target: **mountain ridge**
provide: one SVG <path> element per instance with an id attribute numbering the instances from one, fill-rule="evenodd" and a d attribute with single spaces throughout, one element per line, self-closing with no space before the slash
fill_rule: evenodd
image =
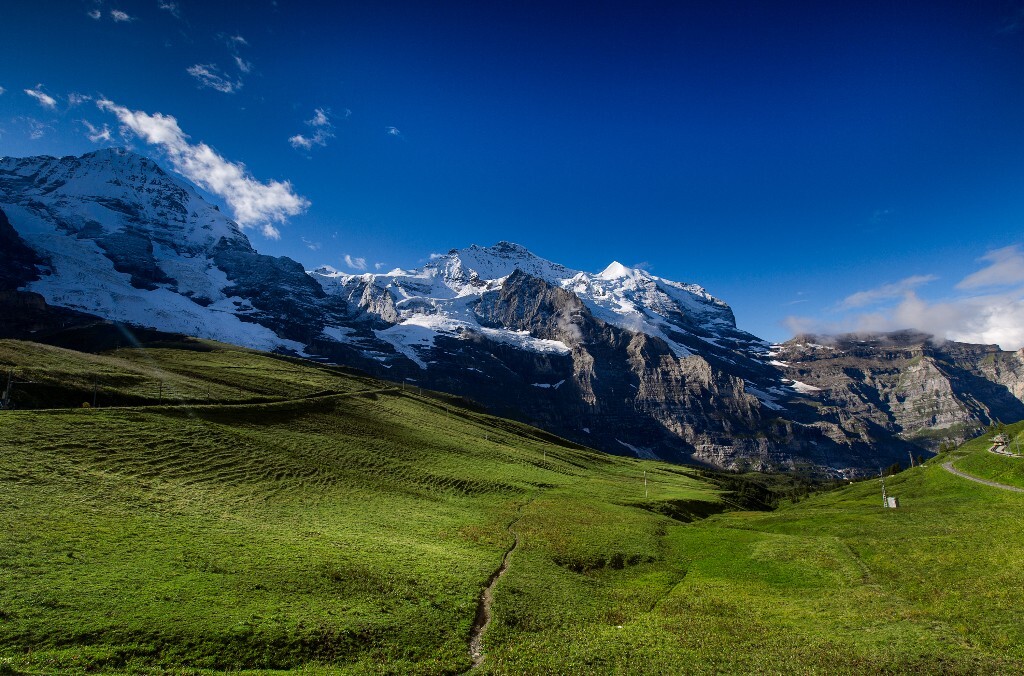
<path id="1" fill-rule="evenodd" d="M 475 398 L 495 412 L 539 425 L 575 441 L 613 452 L 739 469 L 810 469 L 838 475 L 861 472 L 921 449 L 906 442 L 921 430 L 951 429 L 961 436 L 1001 415 L 1024 415 L 1024 352 L 1016 356 L 967 347 L 942 353 L 921 367 L 914 355 L 898 360 L 920 387 L 910 406 L 937 406 L 934 416 L 910 415 L 897 376 L 876 374 L 891 354 L 874 346 L 858 382 L 834 358 L 819 359 L 793 341 L 774 346 L 738 328 L 730 306 L 698 285 L 668 280 L 614 261 L 597 274 L 576 270 L 542 258 L 512 242 L 452 249 L 414 270 L 351 274 L 324 267 L 308 271 L 292 259 L 259 254 L 239 227 L 185 181 L 164 171 L 153 161 L 121 149 L 107 149 L 78 157 L 0 158 L 0 235 L 14 243 L 2 252 L 9 269 L 21 271 L 7 285 L 42 296 L 47 303 L 112 320 L 354 366 L 376 375 Z M 979 363 L 993 353 L 1000 355 L 990 367 Z"/>

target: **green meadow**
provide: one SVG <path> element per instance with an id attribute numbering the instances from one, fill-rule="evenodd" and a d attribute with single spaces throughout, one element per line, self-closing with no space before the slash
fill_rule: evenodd
<path id="1" fill-rule="evenodd" d="M 973 483 L 947 473 L 936 460 L 885 480 L 901 509 L 882 510 L 880 481 L 871 479 L 762 511 L 747 511 L 767 495 L 762 486 L 689 468 L 599 454 L 522 424 L 491 417 L 454 398 L 383 383 L 344 370 L 194 340 L 87 354 L 19 341 L 0 341 L 0 370 L 13 369 L 23 408 L 0 412 L 0 674 L 263 672 L 288 669 L 306 673 L 463 673 L 471 668 L 469 642 L 481 592 L 514 542 L 507 571 L 497 582 L 479 673 L 1003 673 L 1024 671 L 1024 496 Z M 982 438 L 959 449 L 958 468 L 980 476 L 990 455 Z"/>

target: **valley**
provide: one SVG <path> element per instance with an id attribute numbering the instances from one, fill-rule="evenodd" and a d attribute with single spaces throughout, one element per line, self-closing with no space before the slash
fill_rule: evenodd
<path id="1" fill-rule="evenodd" d="M 979 476 L 1020 483 L 1014 459 L 989 454 L 986 437 L 886 480 L 887 490 L 901 499 L 899 510 L 882 510 L 877 478 L 788 501 L 786 478 L 711 474 L 685 467 L 597 453 L 528 426 L 487 415 L 461 400 L 291 358 L 165 335 L 151 341 L 92 354 L 21 341 L 0 342 L 0 362 L 22 379 L 89 394 L 101 373 L 100 407 L 1 411 L 0 426 L 0 553 L 0 664 L 5 673 L 114 673 L 297 670 L 303 673 L 456 673 L 472 667 L 470 640 L 480 595 L 514 544 L 507 568 L 493 588 L 492 620 L 482 638 L 480 673 L 524 673 L 804 671 L 809 673 L 918 672 L 1009 672 L 1024 667 L 1024 628 L 1019 624 L 1024 497 L 949 475 L 940 460 Z M 102 398 L 130 397 L 133 405 L 104 407 Z M 165 382 L 164 401 L 155 398 L 151 380 Z"/>

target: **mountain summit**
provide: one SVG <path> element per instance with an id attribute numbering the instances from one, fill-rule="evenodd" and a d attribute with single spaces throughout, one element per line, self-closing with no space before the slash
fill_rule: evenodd
<path id="1" fill-rule="evenodd" d="M 497 413 L 537 424 L 570 439 L 614 453 L 758 470 L 807 468 L 837 474 L 871 470 L 921 450 L 905 441 L 941 440 L 944 429 L 962 435 L 999 415 L 1012 415 L 1021 405 L 1024 354 L 997 353 L 991 370 L 980 365 L 991 351 L 901 348 L 897 367 L 914 377 L 877 376 L 893 363 L 891 349 L 864 356 L 864 347 L 847 342 L 829 352 L 801 342 L 774 347 L 738 328 L 730 306 L 698 285 L 672 281 L 614 262 L 598 273 L 579 271 L 541 258 L 511 242 L 449 250 L 418 269 L 348 275 L 326 267 L 307 272 L 295 260 L 258 254 L 238 225 L 184 181 L 144 157 L 117 148 L 75 157 L 0 158 L 0 261 L 4 288 L 37 294 L 50 305 L 116 321 L 355 366 L 379 376 L 466 395 Z M 935 407 L 932 417 L 911 414 L 900 402 L 913 395 L 915 409 Z M 869 375 L 852 377 L 851 363 Z"/>

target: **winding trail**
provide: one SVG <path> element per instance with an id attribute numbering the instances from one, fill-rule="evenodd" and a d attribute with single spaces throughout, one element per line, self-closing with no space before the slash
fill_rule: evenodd
<path id="1" fill-rule="evenodd" d="M 519 545 L 519 536 L 512 528 L 523 518 L 523 511 L 525 507 L 532 503 L 536 496 L 519 506 L 517 515 L 508 525 L 506 529 L 513 537 L 513 544 L 505 551 L 500 565 L 491 576 L 479 597 L 476 614 L 470 635 L 469 650 L 472 661 L 471 670 L 480 666 L 486 658 L 483 648 L 483 637 L 492 619 L 493 591 L 498 582 L 508 570 L 511 556 Z"/>
<path id="2" fill-rule="evenodd" d="M 951 460 L 942 464 L 942 467 L 951 473 L 962 478 L 996 488 L 1016 492 L 1024 493 L 1024 488 L 1016 487 L 976 477 L 963 472 L 953 467 L 953 461 Z"/>

